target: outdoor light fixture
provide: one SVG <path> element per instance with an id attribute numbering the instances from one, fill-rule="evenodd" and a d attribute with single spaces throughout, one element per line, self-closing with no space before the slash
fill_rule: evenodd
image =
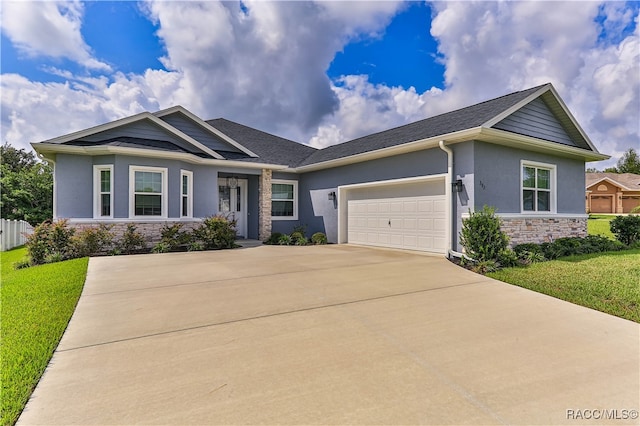
<path id="1" fill-rule="evenodd" d="M 335 201 L 336 197 L 336 193 L 332 191 L 328 193 L 328 200 L 333 201 Z"/>
<path id="2" fill-rule="evenodd" d="M 452 187 L 452 192 L 454 192 L 458 193 L 463 191 L 463 184 L 462 180 L 458 179 L 459 180 L 454 181 L 451 183 Z"/>

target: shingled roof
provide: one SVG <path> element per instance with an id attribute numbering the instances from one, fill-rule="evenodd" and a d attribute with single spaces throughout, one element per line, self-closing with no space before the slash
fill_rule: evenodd
<path id="1" fill-rule="evenodd" d="M 240 142 L 244 146 L 256 154 L 259 158 L 243 157 L 235 156 L 232 158 L 230 153 L 222 153 L 226 158 L 238 161 L 257 162 L 269 164 L 273 164 L 286 165 L 290 167 L 295 167 L 318 150 L 315 148 L 283 138 L 222 118 L 207 120 L 207 123 L 233 139 Z"/>
<path id="2" fill-rule="evenodd" d="M 449 134 L 458 131 L 477 127 L 517 104 L 545 85 L 542 85 L 522 91 L 513 93 L 464 108 L 449 112 L 412 123 L 335 145 L 317 151 L 303 160 L 298 166 L 304 166 L 386 148 L 436 136 Z"/>
<path id="3" fill-rule="evenodd" d="M 610 173 L 599 172 L 595 173 L 586 173 L 586 186 L 587 188 L 605 179 L 612 181 L 626 190 L 633 191 L 640 191 L 640 175 L 631 173 Z"/>

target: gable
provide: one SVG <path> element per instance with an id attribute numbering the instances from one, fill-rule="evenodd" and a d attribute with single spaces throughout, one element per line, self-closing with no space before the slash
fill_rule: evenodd
<path id="1" fill-rule="evenodd" d="M 171 114 L 162 116 L 159 118 L 198 141 L 209 148 L 216 151 L 221 151 L 242 153 L 241 150 L 202 128 L 179 112 L 176 112 Z"/>
<path id="2" fill-rule="evenodd" d="M 130 123 L 121 125 L 117 127 L 102 131 L 78 139 L 75 141 L 84 142 L 92 142 L 97 144 L 104 141 L 110 141 L 120 138 L 135 138 L 141 140 L 145 140 L 163 142 L 169 142 L 188 152 L 195 154 L 206 154 L 205 152 L 175 135 L 167 131 L 149 120 L 141 120 Z"/>
<path id="3" fill-rule="evenodd" d="M 568 133 L 565 127 L 550 109 L 542 98 L 538 97 L 502 120 L 493 126 L 494 128 L 537 138 L 559 143 L 566 145 L 589 150 L 589 146 L 582 140 L 572 138 Z"/>

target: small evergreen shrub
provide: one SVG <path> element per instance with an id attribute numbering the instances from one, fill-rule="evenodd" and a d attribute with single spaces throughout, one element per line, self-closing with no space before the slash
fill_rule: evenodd
<path id="1" fill-rule="evenodd" d="M 166 253 L 170 251 L 171 250 L 171 246 L 167 243 L 163 242 L 158 242 L 152 249 L 152 253 Z"/>
<path id="2" fill-rule="evenodd" d="M 278 245 L 291 245 L 292 243 L 292 239 L 290 235 L 284 234 L 280 236 L 278 240 Z"/>
<path id="3" fill-rule="evenodd" d="M 113 226 L 105 224 L 101 224 L 96 228 L 87 228 L 75 234 L 71 240 L 71 248 L 74 258 L 80 257 L 91 256 L 108 252 L 113 247 L 114 241 L 114 235 L 110 231 Z"/>
<path id="4" fill-rule="evenodd" d="M 306 239 L 303 233 L 296 231 L 294 231 L 294 232 L 290 234 L 292 244 L 296 244 L 297 246 L 298 240 Z"/>
<path id="5" fill-rule="evenodd" d="M 303 237 L 298 238 L 293 244 L 297 246 L 303 246 L 308 245 L 308 240 L 306 237 L 302 236 Z"/>
<path id="6" fill-rule="evenodd" d="M 507 249 L 509 238 L 500 228 L 500 220 L 495 214 L 495 208 L 484 206 L 482 210 L 471 213 L 469 218 L 463 220 L 460 241 L 467 254 L 477 262 L 490 261 L 498 261 L 500 253 Z"/>
<path id="7" fill-rule="evenodd" d="M 264 244 L 271 245 L 275 245 L 279 244 L 279 240 L 282 235 L 281 233 L 277 232 L 273 233 L 272 233 L 268 239 L 263 242 Z"/>
<path id="8" fill-rule="evenodd" d="M 65 260 L 73 257 L 71 244 L 71 239 L 75 233 L 75 229 L 67 227 L 67 220 L 61 220 L 54 222 L 46 221 L 35 227 L 33 233 L 28 236 L 25 243 L 30 260 L 30 264 L 37 265 L 56 261 Z"/>
<path id="9" fill-rule="evenodd" d="M 126 254 L 130 254 L 142 251 L 146 249 L 146 243 L 145 239 L 143 235 L 137 231 L 137 227 L 133 224 L 127 224 L 127 227 L 120 240 L 117 247 L 120 252 Z"/>
<path id="10" fill-rule="evenodd" d="M 535 243 L 522 243 L 524 244 L 519 244 L 514 247 L 513 249 L 515 252 L 519 257 L 523 255 L 525 253 L 536 253 L 543 254 L 542 249 L 540 245 Z"/>
<path id="11" fill-rule="evenodd" d="M 305 225 L 297 225 L 293 227 L 292 235 L 294 233 L 299 233 L 303 236 L 306 236 L 306 230 L 307 226 Z"/>
<path id="12" fill-rule="evenodd" d="M 184 224 L 177 222 L 170 225 L 168 224 L 163 225 L 160 231 L 161 233 L 161 239 L 160 243 L 169 248 L 167 251 L 173 251 L 179 249 L 180 247 L 188 245 L 191 242 L 192 236 L 190 233 L 182 230 Z"/>
<path id="13" fill-rule="evenodd" d="M 214 249 L 230 249 L 235 247 L 236 232 L 235 228 L 236 224 L 236 220 L 230 220 L 223 216 L 212 216 L 204 219 L 200 226 L 194 229 L 193 234 L 194 240 L 202 243 L 205 250 Z"/>
<path id="14" fill-rule="evenodd" d="M 187 249 L 189 251 L 203 251 L 204 249 L 204 244 L 198 241 L 193 241 L 188 244 Z"/>
<path id="15" fill-rule="evenodd" d="M 328 240 L 327 241 L 327 237 L 324 233 L 320 232 L 317 232 L 312 235 L 311 240 L 312 243 L 317 245 L 320 244 L 327 244 Z"/>
<path id="16" fill-rule="evenodd" d="M 507 248 L 498 254 L 497 262 L 500 267 L 512 267 L 518 265 L 518 255 L 511 249 Z"/>
<path id="17" fill-rule="evenodd" d="M 636 241 L 640 241 L 640 216 L 632 215 L 626 216 L 618 216 L 611 221 L 610 226 L 611 232 L 615 235 L 617 240 L 626 245 L 629 246 L 633 245 Z"/>

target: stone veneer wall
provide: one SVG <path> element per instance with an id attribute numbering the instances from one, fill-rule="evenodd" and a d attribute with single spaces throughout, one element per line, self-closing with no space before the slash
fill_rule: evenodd
<path id="1" fill-rule="evenodd" d="M 259 181 L 259 208 L 258 212 L 259 222 L 258 239 L 263 241 L 271 236 L 272 226 L 271 217 L 272 177 L 272 170 L 263 169 Z"/>
<path id="2" fill-rule="evenodd" d="M 510 243 L 511 247 L 523 243 L 536 243 L 551 242 L 559 238 L 566 237 L 585 237 L 587 234 L 587 218 L 501 218 L 502 222 L 501 228 L 510 238 Z"/>
<path id="3" fill-rule="evenodd" d="M 202 222 L 198 221 L 189 222 L 181 221 L 174 221 L 170 220 L 153 222 L 131 222 L 126 220 L 123 222 L 108 222 L 107 224 L 111 226 L 110 231 L 114 235 L 115 239 L 120 239 L 126 230 L 127 229 L 127 225 L 132 224 L 136 226 L 136 232 L 138 232 L 144 236 L 149 248 L 161 240 L 161 228 L 166 225 L 172 225 L 177 222 L 183 224 L 182 231 L 190 231 L 199 226 Z M 79 232 L 88 228 L 97 228 L 101 224 L 97 222 L 95 223 L 70 223 L 69 226 L 75 228 Z"/>

